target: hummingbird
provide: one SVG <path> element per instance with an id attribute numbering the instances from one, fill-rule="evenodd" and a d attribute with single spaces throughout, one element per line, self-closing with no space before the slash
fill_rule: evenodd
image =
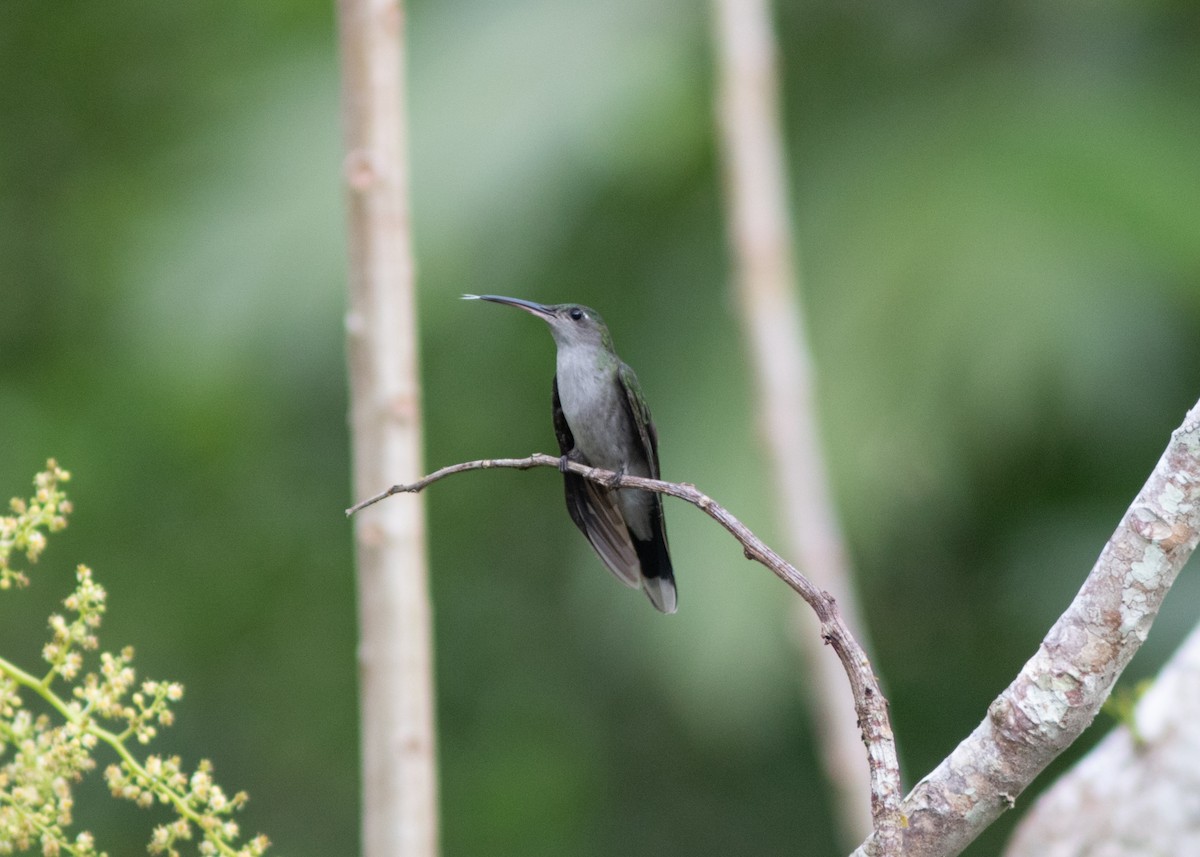
<path id="1" fill-rule="evenodd" d="M 516 307 L 546 321 L 558 348 L 552 398 L 553 423 L 562 459 L 566 503 L 570 516 L 609 570 L 624 584 L 644 591 L 656 609 L 666 614 L 677 611 L 677 598 L 660 494 L 635 489 L 606 486 L 565 470 L 568 460 L 626 475 L 659 479 L 657 433 L 635 372 L 617 356 L 608 328 L 596 310 L 575 303 L 547 305 L 520 299 L 493 295 L 463 295 L 464 299 L 481 300 Z"/>

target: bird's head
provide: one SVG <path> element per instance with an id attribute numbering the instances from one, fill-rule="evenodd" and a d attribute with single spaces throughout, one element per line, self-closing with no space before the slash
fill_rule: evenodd
<path id="1" fill-rule="evenodd" d="M 463 299 L 482 300 L 516 307 L 540 318 L 548 324 L 558 346 L 587 346 L 612 349 L 611 337 L 603 320 L 595 310 L 578 304 L 563 304 L 547 305 L 521 299 L 492 295 L 464 295 Z"/>

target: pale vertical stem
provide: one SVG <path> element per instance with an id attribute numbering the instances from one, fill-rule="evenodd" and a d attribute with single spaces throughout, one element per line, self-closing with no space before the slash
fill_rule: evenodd
<path id="1" fill-rule="evenodd" d="M 847 623 L 865 646 L 865 627 L 859 615 L 850 580 L 850 571 L 829 488 L 816 423 L 811 363 L 806 344 L 792 245 L 785 162 L 779 118 L 776 55 L 768 0 L 715 0 L 718 65 L 718 119 L 722 149 L 728 225 L 735 266 L 734 281 L 756 384 L 757 404 L 788 549 L 803 572 L 837 599 Z M 870 832 L 869 774 L 849 688 L 837 661 L 825 651 L 816 627 L 802 605 L 797 605 L 800 647 L 809 666 L 809 694 L 826 774 L 836 786 L 840 826 L 847 843 L 856 843 Z"/>
<path id="2" fill-rule="evenodd" d="M 338 0 L 337 11 L 343 83 L 343 114 L 348 217 L 349 303 L 347 322 L 355 496 L 373 493 L 398 475 L 422 473 L 416 317 L 404 122 L 403 9 L 398 0 Z M 430 602 L 428 593 L 423 502 L 380 505 L 356 517 L 360 636 L 359 650 L 362 758 L 363 850 L 365 857 L 434 857 L 438 850 L 437 796 Z"/>

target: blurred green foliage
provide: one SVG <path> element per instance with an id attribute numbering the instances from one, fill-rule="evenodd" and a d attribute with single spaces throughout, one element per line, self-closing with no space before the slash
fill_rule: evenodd
<path id="1" fill-rule="evenodd" d="M 104 6 L 8 0 L 0 8 L 0 479 L 9 495 L 51 454 L 74 472 L 75 521 L 44 557 L 37 581 L 0 616 L 0 651 L 24 658 L 79 560 L 91 564 L 110 590 L 109 640 L 136 643 L 144 671 L 178 677 L 189 687 L 174 734 L 187 764 L 210 754 L 230 787 L 250 791 L 247 826 L 270 834 L 280 855 L 351 854 L 357 837 L 354 592 L 343 354 L 344 256 L 334 24 L 330 4 L 298 1 L 192 6 L 130 0 Z M 832 471 L 911 785 L 972 728 L 1069 598 L 1200 387 L 1200 159 L 1200 11 L 1187 2 L 849 4 L 812 0 L 777 6 L 798 243 Z M 730 296 L 711 119 L 712 79 L 707 5 L 676 0 L 446 0 L 409 3 L 412 174 L 421 287 L 428 463 L 550 450 L 551 339 L 529 318 L 455 300 L 462 291 L 586 302 L 605 313 L 621 355 L 637 369 L 660 426 L 664 475 L 697 483 L 768 538 L 776 538 Z M 459 476 L 428 493 L 437 650 L 445 855 L 836 854 L 825 789 L 816 771 L 784 590 L 695 510 L 668 507 L 682 600 L 680 615 L 666 620 L 609 578 L 569 522 L 554 473 Z M 1133 673 L 1150 674 L 1194 620 L 1196 581 L 1184 574 Z M 146 818 L 100 801 L 85 822 L 114 854 L 139 852 Z M 997 854 L 1008 819 L 967 853 Z M 416 474 L 380 474 L 380 487 Z"/>

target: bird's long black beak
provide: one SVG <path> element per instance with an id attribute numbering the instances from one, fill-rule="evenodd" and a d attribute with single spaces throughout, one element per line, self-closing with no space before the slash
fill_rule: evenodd
<path id="1" fill-rule="evenodd" d="M 553 318 L 553 313 L 548 306 L 534 302 L 516 298 L 493 295 L 479 295 L 463 294 L 463 300 L 481 300 L 513 306 L 546 319 Z"/>

